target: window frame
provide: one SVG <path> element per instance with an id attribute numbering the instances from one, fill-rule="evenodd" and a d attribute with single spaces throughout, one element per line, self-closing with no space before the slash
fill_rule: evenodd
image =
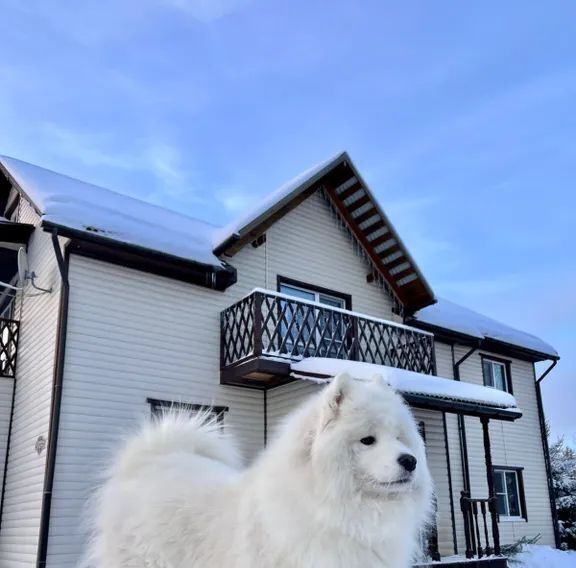
<path id="1" fill-rule="evenodd" d="M 290 286 L 305 291 L 314 293 L 318 295 L 322 295 L 345 301 L 344 302 L 344 309 L 348 310 L 352 310 L 352 295 L 347 294 L 311 284 L 279 275 L 277 277 L 277 291 L 280 292 L 282 285 Z"/>
<path id="2" fill-rule="evenodd" d="M 153 418 L 159 416 L 159 411 L 166 409 L 175 409 L 178 411 L 188 410 L 195 413 L 204 411 L 212 413 L 219 423 L 223 424 L 225 413 L 229 412 L 229 406 L 207 405 L 192 403 L 152 398 L 147 398 L 146 401 L 150 406 L 150 411 Z"/>
<path id="3" fill-rule="evenodd" d="M 493 388 L 497 390 L 503 390 L 498 387 L 487 383 L 487 378 L 485 373 L 484 364 L 485 362 L 494 363 L 502 366 L 504 370 L 505 388 L 502 392 L 507 392 L 513 395 L 513 389 L 511 367 L 511 360 L 500 358 L 485 354 L 480 354 L 483 380 L 483 385 L 489 388 Z"/>
<path id="4" fill-rule="evenodd" d="M 492 468 L 493 481 L 495 486 L 495 479 L 496 473 L 514 473 L 516 477 L 517 489 L 518 493 L 517 497 L 520 510 L 520 516 L 515 516 L 505 515 L 498 513 L 499 519 L 500 521 L 509 522 L 527 522 L 528 518 L 525 495 L 523 475 L 524 467 L 512 466 L 494 465 Z M 507 500 L 507 505 L 509 508 L 508 493 L 507 486 L 504 478 L 504 487 Z"/>

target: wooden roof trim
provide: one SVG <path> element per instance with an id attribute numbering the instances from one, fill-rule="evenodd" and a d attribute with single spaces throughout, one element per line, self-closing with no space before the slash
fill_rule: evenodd
<path id="1" fill-rule="evenodd" d="M 339 198 L 332 187 L 325 185 L 326 192 L 330 197 L 334 205 L 342 217 L 354 232 L 375 266 L 380 272 L 400 299 L 402 300 L 403 295 L 396 283 L 395 279 L 390 275 L 388 271 L 382 263 L 380 258 L 376 253 L 373 247 L 364 234 L 358 227 L 350 211 Z"/>
<path id="2" fill-rule="evenodd" d="M 363 189 L 359 182 L 355 181 L 353 185 L 345 190 L 338 194 L 341 199 L 343 200 L 347 199 L 352 196 L 359 191 Z"/>

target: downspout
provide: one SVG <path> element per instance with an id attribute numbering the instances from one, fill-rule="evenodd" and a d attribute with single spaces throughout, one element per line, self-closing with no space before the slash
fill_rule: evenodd
<path id="1" fill-rule="evenodd" d="M 560 538 L 558 522 L 558 517 L 555 499 L 555 494 L 553 484 L 547 431 L 541 391 L 541 384 L 543 380 L 554 368 L 558 364 L 558 359 L 554 359 L 551 364 L 541 376 L 535 382 L 539 418 L 545 462 L 549 496 L 556 548 L 560 548 Z"/>
<path id="2" fill-rule="evenodd" d="M 466 432 L 464 416 L 459 413 L 457 416 L 459 432 L 461 456 L 461 463 L 462 463 L 464 491 L 469 492 L 471 487 L 470 480 L 470 475 Z M 477 345 L 473 347 L 461 357 L 458 361 L 454 362 L 454 349 L 452 345 L 453 366 L 454 379 L 460 382 L 460 365 L 463 363 L 479 349 L 482 342 L 481 339 Z"/>
<path id="3" fill-rule="evenodd" d="M 37 558 L 36 568 L 45 568 L 47 560 L 49 527 L 50 522 L 54 477 L 61 406 L 64 363 L 68 314 L 69 292 L 68 267 L 68 250 L 65 259 L 62 254 L 56 228 L 54 228 L 51 235 L 53 247 L 62 281 L 56 348 L 48 442 L 44 484 L 42 500 Z"/>
<path id="4" fill-rule="evenodd" d="M 263 401 L 264 407 L 263 409 L 264 431 L 263 435 L 264 439 L 264 447 L 268 446 L 267 445 L 268 439 L 268 407 L 267 392 L 266 388 L 263 392 Z"/>

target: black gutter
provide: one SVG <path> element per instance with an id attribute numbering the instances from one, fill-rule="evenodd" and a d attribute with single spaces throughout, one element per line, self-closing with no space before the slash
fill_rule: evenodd
<path id="1" fill-rule="evenodd" d="M 451 413 L 462 414 L 469 416 L 490 418 L 507 421 L 514 421 L 522 417 L 521 412 L 501 407 L 486 406 L 478 403 L 459 400 L 447 399 L 411 393 L 401 393 L 401 396 L 412 406 L 424 409 Z"/>
<path id="2" fill-rule="evenodd" d="M 535 382 L 536 394 L 538 409 L 540 427 L 542 440 L 547 481 L 551 512 L 553 523 L 555 542 L 556 548 L 560 548 L 561 543 L 559 530 L 558 515 L 556 506 L 554 486 L 553 485 L 552 472 L 546 423 L 541 390 L 541 383 L 557 364 L 559 360 L 553 360 L 551 364 L 548 368 Z"/>
<path id="3" fill-rule="evenodd" d="M 450 454 L 449 447 L 449 442 L 447 432 L 447 427 L 446 414 L 444 411 L 442 415 L 444 435 L 444 440 L 446 451 L 446 456 L 448 480 L 450 501 L 451 522 L 452 528 L 452 533 L 454 548 L 454 554 L 458 556 L 458 550 L 456 526 L 455 513 L 453 494 L 453 489 Z"/>
<path id="4" fill-rule="evenodd" d="M 518 346 L 505 342 L 490 338 L 485 337 L 481 339 L 477 337 L 468 335 L 423 322 L 411 317 L 407 323 L 411 326 L 427 331 L 432 332 L 437 340 L 448 343 L 456 343 L 467 346 L 475 346 L 480 340 L 483 349 L 495 353 L 516 358 L 532 361 L 541 361 L 558 359 L 560 358 L 549 354 Z"/>
<path id="5" fill-rule="evenodd" d="M 554 359 L 551 364 L 546 370 L 536 381 L 537 384 L 540 384 L 543 380 L 554 368 L 558 363 L 558 359 Z"/>
<path id="6" fill-rule="evenodd" d="M 263 392 L 263 399 L 264 407 L 263 411 L 264 417 L 263 415 L 264 423 L 264 447 L 268 446 L 267 445 L 268 435 L 268 420 L 267 407 L 268 403 L 267 398 L 267 391 L 266 388 Z"/>
<path id="7" fill-rule="evenodd" d="M 213 253 L 215 256 L 219 256 L 223 254 L 233 245 L 240 239 L 239 233 L 235 233 L 231 235 L 226 239 L 222 242 L 213 249 Z"/>
<path id="8" fill-rule="evenodd" d="M 171 255 L 137 245 L 121 242 L 108 237 L 62 226 L 48 221 L 42 221 L 42 227 L 49 232 L 56 230 L 59 236 L 70 238 L 73 242 L 69 246 L 71 252 L 122 266 L 139 270 L 221 291 L 225 290 L 236 282 L 237 278 L 236 269 L 225 262 L 223 266 L 204 263 Z"/>
<path id="9" fill-rule="evenodd" d="M 57 448 L 62 397 L 62 391 L 68 316 L 69 294 L 68 266 L 69 262 L 69 251 L 67 247 L 63 258 L 58 239 L 58 230 L 52 229 L 52 242 L 62 281 L 56 348 L 49 430 L 44 484 L 41 510 L 40 527 L 36 567 L 45 568 L 47 559 L 49 529 Z"/>

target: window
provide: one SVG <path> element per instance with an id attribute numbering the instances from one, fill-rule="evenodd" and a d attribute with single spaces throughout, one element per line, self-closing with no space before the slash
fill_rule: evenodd
<path id="1" fill-rule="evenodd" d="M 307 289 L 303 287 L 287 284 L 281 282 L 279 286 L 279 291 L 285 294 L 310 301 L 314 301 L 334 307 L 345 309 L 346 307 L 346 302 L 344 298 L 339 296 Z"/>
<path id="2" fill-rule="evenodd" d="M 152 416 L 157 417 L 161 416 L 163 412 L 173 409 L 179 412 L 188 412 L 192 415 L 202 411 L 207 412 L 216 418 L 219 422 L 223 422 L 224 418 L 224 414 L 228 411 L 228 407 L 203 405 L 188 403 L 177 402 L 148 398 L 147 401 L 150 404 Z"/>
<path id="3" fill-rule="evenodd" d="M 522 468 L 500 467 L 495 467 L 493 471 L 494 479 L 494 488 L 497 500 L 497 511 L 500 516 L 506 519 L 526 519 L 526 510 L 522 474 Z"/>
<path id="4" fill-rule="evenodd" d="M 508 361 L 489 358 L 482 356 L 482 362 L 484 385 L 493 388 L 512 393 L 510 371 L 510 365 Z"/>
<path id="5" fill-rule="evenodd" d="M 292 312 L 290 308 L 286 311 L 286 317 L 281 329 L 283 335 L 288 335 L 285 345 L 286 351 L 296 355 L 335 357 L 346 338 L 346 327 L 343 317 L 336 312 L 329 312 L 325 311 L 320 314 L 320 319 L 316 321 L 316 314 L 310 313 L 307 318 L 299 311 Z M 278 278 L 278 289 L 281 293 L 305 300 L 323 304 L 329 307 L 344 309 L 351 309 L 351 300 L 350 296 L 302 283 L 290 279 Z"/>

